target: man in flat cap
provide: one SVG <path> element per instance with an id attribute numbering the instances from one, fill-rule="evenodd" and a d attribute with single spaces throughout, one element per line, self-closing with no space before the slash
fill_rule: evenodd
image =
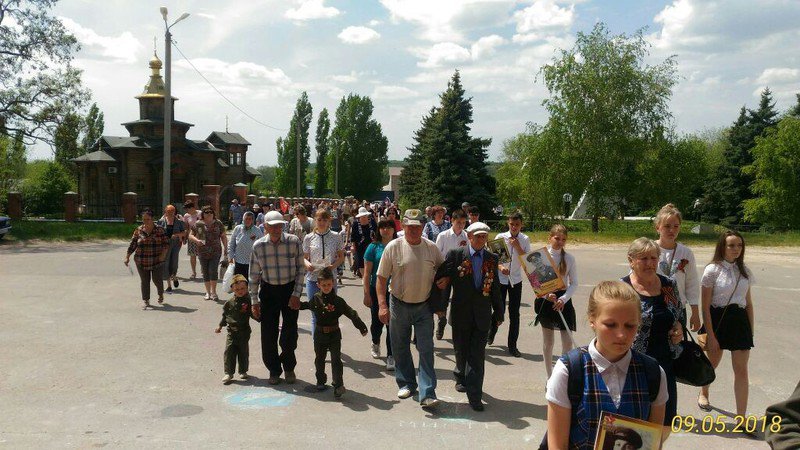
<path id="1" fill-rule="evenodd" d="M 498 257 L 485 248 L 490 228 L 482 222 L 475 222 L 467 228 L 470 245 L 450 250 L 436 275 L 439 286 L 448 281 L 454 290 L 451 305 L 452 334 L 456 360 L 456 367 L 454 371 L 457 391 L 467 393 L 470 406 L 476 411 L 482 411 L 484 407 L 481 401 L 484 373 L 485 351 L 489 329 L 494 324 L 499 325 L 503 320 L 503 310 L 498 271 Z"/>

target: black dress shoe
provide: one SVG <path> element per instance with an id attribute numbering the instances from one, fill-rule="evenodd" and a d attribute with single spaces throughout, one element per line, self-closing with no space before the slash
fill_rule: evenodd
<path id="1" fill-rule="evenodd" d="M 492 329 L 489 334 L 488 337 L 487 341 L 487 345 L 492 345 L 495 338 L 496 332 L 498 330 Z"/>
<path id="2" fill-rule="evenodd" d="M 436 339 L 438 340 L 442 340 L 443 338 L 445 328 L 447 324 L 447 320 L 446 318 L 442 318 L 438 320 L 436 334 Z"/>
<path id="3" fill-rule="evenodd" d="M 469 404 L 471 408 L 475 411 L 479 412 L 484 411 L 484 407 L 481 401 L 479 400 L 477 401 L 470 401 Z"/>
<path id="4" fill-rule="evenodd" d="M 460 393 L 466 392 L 466 388 L 464 385 L 460 383 L 456 383 L 455 388 L 457 392 L 462 392 Z"/>
<path id="5" fill-rule="evenodd" d="M 518 358 L 522 356 L 521 353 L 518 349 L 514 348 L 509 350 L 509 353 L 513 356 Z"/>

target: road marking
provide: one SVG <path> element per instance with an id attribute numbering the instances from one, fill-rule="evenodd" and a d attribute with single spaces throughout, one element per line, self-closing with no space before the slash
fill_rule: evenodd
<path id="1" fill-rule="evenodd" d="M 226 402 L 232 406 L 243 409 L 263 409 L 275 407 L 284 407 L 292 405 L 295 400 L 295 396 L 284 392 L 262 389 L 244 389 L 225 397 Z"/>

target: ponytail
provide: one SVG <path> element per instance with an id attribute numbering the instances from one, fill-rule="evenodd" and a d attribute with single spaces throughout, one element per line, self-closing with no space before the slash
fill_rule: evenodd
<path id="1" fill-rule="evenodd" d="M 566 259 L 566 253 L 563 247 L 562 246 L 561 253 L 561 260 L 559 264 L 558 269 L 559 275 L 563 276 L 562 277 L 566 275 L 567 266 Z"/>

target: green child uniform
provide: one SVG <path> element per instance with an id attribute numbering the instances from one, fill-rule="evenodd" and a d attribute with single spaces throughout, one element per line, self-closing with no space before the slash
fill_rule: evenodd
<path id="1" fill-rule="evenodd" d="M 335 388 L 343 385 L 343 367 L 341 359 L 341 342 L 342 336 L 338 321 L 339 317 L 344 315 L 352 321 L 355 327 L 363 333 L 367 331 L 366 325 L 359 317 L 356 311 L 351 308 L 341 297 L 336 296 L 332 290 L 328 295 L 320 291 L 308 302 L 301 302 L 301 310 L 306 309 L 311 310 L 316 316 L 316 327 L 314 334 L 315 365 L 317 384 L 324 385 L 327 380 L 325 369 L 325 361 L 328 350 L 331 354 L 331 359 L 333 384 Z"/>
<path id="2" fill-rule="evenodd" d="M 219 325 L 221 327 L 227 325 L 228 332 L 224 356 L 224 368 L 226 374 L 231 375 L 235 373 L 236 364 L 237 358 L 239 365 L 239 373 L 247 373 L 249 366 L 249 340 L 251 332 L 249 321 L 251 314 L 251 301 L 249 295 L 242 297 L 235 297 L 229 300 L 224 304 L 222 318 Z"/>

